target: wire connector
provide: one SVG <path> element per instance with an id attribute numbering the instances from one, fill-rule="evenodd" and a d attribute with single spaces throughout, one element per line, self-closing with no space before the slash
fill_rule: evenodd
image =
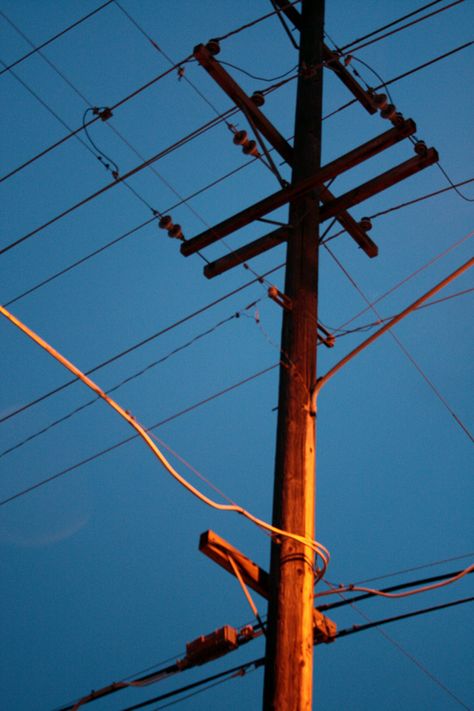
<path id="1" fill-rule="evenodd" d="M 95 107 L 92 109 L 92 113 L 100 118 L 104 122 L 111 118 L 113 115 L 112 111 L 109 107 L 105 107 L 99 108 L 100 107 Z"/>

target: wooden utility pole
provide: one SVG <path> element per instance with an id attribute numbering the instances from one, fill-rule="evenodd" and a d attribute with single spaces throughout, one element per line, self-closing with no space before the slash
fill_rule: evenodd
<path id="1" fill-rule="evenodd" d="M 314 539 L 315 498 L 315 417 L 311 410 L 311 389 L 316 379 L 318 258 L 320 189 L 317 188 L 290 202 L 291 237 L 288 241 L 285 292 L 292 306 L 284 312 L 282 329 L 280 382 L 273 508 L 273 526 Z M 310 549 L 288 538 L 272 546 L 270 594 L 268 621 L 264 693 L 264 711 L 312 711 L 313 649 L 313 611 L 314 557 Z M 324 0 L 302 0 L 299 60 L 300 73 L 297 92 L 292 185 L 320 169 L 321 141 Z"/>

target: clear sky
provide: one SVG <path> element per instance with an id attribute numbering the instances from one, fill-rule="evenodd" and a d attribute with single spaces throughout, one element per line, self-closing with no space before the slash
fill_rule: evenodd
<path id="1" fill-rule="evenodd" d="M 49 711 L 105 685 L 184 656 L 186 643 L 227 623 L 239 627 L 254 617 L 236 580 L 198 552 L 199 533 L 212 529 L 268 569 L 269 537 L 238 516 L 215 512 L 181 489 L 138 439 L 95 457 L 134 433 L 105 403 L 95 403 L 50 428 L 52 424 L 91 400 L 91 391 L 77 383 L 1 422 L 1 502 L 37 483 L 91 458 L 62 476 L 0 507 L 1 595 L 1 703 L 5 711 Z M 0 255 L 0 301 L 79 367 L 86 371 L 162 331 L 285 261 L 283 246 L 213 280 L 204 278 L 199 256 L 187 258 L 157 225 L 152 210 L 171 214 L 188 239 L 278 189 L 276 178 L 259 160 L 177 207 L 172 206 L 247 162 L 223 122 L 130 177 L 128 189 L 120 183 L 42 230 L 42 225 L 112 182 L 113 160 L 121 176 L 231 108 L 230 101 L 195 62 L 188 62 L 181 80 L 175 70 L 113 111 L 112 119 L 89 126 L 90 142 L 83 131 L 1 182 L 1 249 L 32 232 L 31 237 Z M 439 295 L 456 297 L 416 312 L 387 334 L 336 375 L 319 397 L 317 537 L 331 552 L 328 582 L 350 583 L 430 564 L 437 564 L 370 583 L 380 587 L 459 570 L 472 563 L 472 442 L 452 413 L 472 432 L 472 272 L 465 273 Z M 271 520 L 277 393 L 277 367 L 223 394 L 219 393 L 278 363 L 281 310 L 257 281 L 95 372 L 92 377 L 106 390 L 160 361 L 115 391 L 113 397 L 148 427 L 166 421 L 153 432 L 230 498 L 265 520 Z M 81 125 L 87 108 L 112 106 L 192 53 L 194 45 L 225 34 L 272 10 L 269 1 L 122 0 L 111 4 L 1 76 L 1 177 L 8 174 Z M 459 188 L 470 203 L 453 190 L 373 219 L 372 235 L 380 255 L 371 261 L 346 234 L 327 244 L 359 291 L 326 249 L 321 249 L 320 318 L 338 337 L 334 349 L 320 348 L 318 368 L 321 375 L 369 334 L 337 332 L 368 324 L 379 318 L 366 304 L 407 280 L 375 306 L 380 317 L 394 315 L 472 256 L 474 182 Z M 472 618 L 468 604 L 345 637 L 315 652 L 315 708 L 365 710 L 472 708 Z M 455 183 L 472 179 L 472 46 L 389 86 L 397 109 L 417 122 L 417 136 L 439 151 L 441 165 Z M 371 87 L 395 77 L 472 40 L 473 2 L 468 0 L 356 52 L 352 65 Z M 99 6 L 98 0 L 0 0 L 1 61 L 7 66 Z M 297 54 L 277 18 L 272 17 L 223 41 L 219 58 L 253 75 L 226 67 L 248 93 L 271 86 L 297 65 Z M 61 366 L 1 318 L 1 419 L 71 379 Z M 412 0 L 395 3 L 326 0 L 327 41 L 342 46 L 420 6 Z M 378 599 L 335 610 L 331 615 L 340 629 L 471 596 L 472 580 L 467 578 L 443 589 L 401 600 Z M 323 123 L 323 163 L 390 128 L 388 123 L 355 104 Z M 130 688 L 89 707 L 119 710 L 264 654 L 261 639 L 217 661 L 143 689 Z M 182 701 L 183 710 L 260 708 L 263 674 L 261 669 Z M 350 211 L 356 220 L 450 186 L 436 164 Z M 331 189 L 337 196 L 414 155 L 411 142 L 405 141 L 335 180 Z M 292 137 L 295 80 L 269 93 L 263 110 L 284 136 Z M 210 260 L 267 232 L 269 225 L 255 223 L 202 253 Z M 330 113 L 353 97 L 328 70 L 324 77 L 324 114 Z M 174 456 L 171 462 L 207 495 L 221 498 Z M 282 289 L 282 267 L 266 278 Z M 59 276 L 49 279 L 106 245 L 111 245 Z M 241 113 L 228 120 L 249 130 Z M 254 595 L 261 616 L 266 614 L 265 600 Z M 286 207 L 270 217 L 286 221 Z"/>

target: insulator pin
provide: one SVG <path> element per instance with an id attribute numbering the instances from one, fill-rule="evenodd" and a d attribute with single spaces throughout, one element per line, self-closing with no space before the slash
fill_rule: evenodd
<path id="1" fill-rule="evenodd" d="M 248 136 L 246 131 L 242 130 L 238 131 L 234 134 L 233 143 L 236 145 L 244 145 L 249 142 L 248 141 Z"/>
<path id="2" fill-rule="evenodd" d="M 259 91 L 255 91 L 250 98 L 254 104 L 258 107 L 259 107 L 263 106 L 265 102 L 265 98 L 263 92 Z"/>
<path id="3" fill-rule="evenodd" d="M 359 225 L 363 231 L 368 231 L 372 229 L 372 222 L 369 217 L 362 217 L 360 221 L 359 220 Z"/>
<path id="4" fill-rule="evenodd" d="M 381 110 L 380 114 L 382 118 L 392 121 L 395 117 L 397 113 L 396 108 L 393 104 L 388 104 Z"/>
<path id="5" fill-rule="evenodd" d="M 421 157 L 426 155 L 428 151 L 426 144 L 423 140 L 419 140 L 414 144 L 414 149 L 416 154 Z"/>
<path id="6" fill-rule="evenodd" d="M 246 155 L 251 155 L 255 157 L 259 157 L 259 153 L 256 142 L 253 140 L 249 140 L 247 132 L 243 130 L 235 132 L 233 139 L 233 144 L 242 146 L 243 153 Z"/>
<path id="7" fill-rule="evenodd" d="M 397 127 L 399 127 L 403 125 L 405 120 L 402 113 L 398 112 L 396 112 L 394 116 L 391 120 L 392 124 Z"/>
<path id="8" fill-rule="evenodd" d="M 243 153 L 246 155 L 251 155 L 255 157 L 259 157 L 259 153 L 256 142 L 253 140 L 249 140 L 243 147 Z"/>
<path id="9" fill-rule="evenodd" d="M 158 225 L 159 227 L 167 231 L 169 237 L 177 239 L 184 240 L 184 237 L 181 226 L 178 224 L 174 224 L 170 215 L 165 215 L 160 218 Z"/>
<path id="10" fill-rule="evenodd" d="M 372 98 L 374 104 L 377 108 L 378 109 L 384 109 L 387 105 L 387 95 L 382 93 L 378 94 L 379 93 L 373 93 Z"/>
<path id="11" fill-rule="evenodd" d="M 208 43 L 207 42 L 206 47 L 211 54 L 215 56 L 216 55 L 220 52 L 220 45 L 218 40 L 216 39 L 210 39 Z"/>

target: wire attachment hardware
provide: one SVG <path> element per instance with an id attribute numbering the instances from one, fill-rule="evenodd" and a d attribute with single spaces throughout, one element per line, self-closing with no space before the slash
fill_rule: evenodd
<path id="1" fill-rule="evenodd" d="M 182 230 L 181 226 L 178 224 L 174 224 L 170 215 L 165 215 L 160 218 L 158 224 L 159 228 L 166 230 L 170 238 L 178 239 L 184 241 L 185 239 Z"/>
<path id="2" fill-rule="evenodd" d="M 323 343 L 327 348 L 332 348 L 335 344 L 335 338 L 333 334 L 332 334 L 324 327 L 318 322 L 317 327 L 317 334 L 319 342 Z"/>
<path id="3" fill-rule="evenodd" d="M 293 304 L 291 299 L 283 293 L 278 290 L 275 286 L 268 287 L 268 296 L 276 303 L 283 308 L 287 310 L 292 310 Z"/>
<path id="4" fill-rule="evenodd" d="M 105 107 L 99 108 L 100 107 L 95 107 L 92 109 L 92 113 L 100 118 L 104 122 L 111 118 L 113 115 L 112 111 L 109 107 Z"/>
<path id="5" fill-rule="evenodd" d="M 240 130 L 235 133 L 233 139 L 233 144 L 242 146 L 242 150 L 245 155 L 251 155 L 257 157 L 260 155 L 258 150 L 257 145 L 255 140 L 250 140 L 246 131 Z"/>

